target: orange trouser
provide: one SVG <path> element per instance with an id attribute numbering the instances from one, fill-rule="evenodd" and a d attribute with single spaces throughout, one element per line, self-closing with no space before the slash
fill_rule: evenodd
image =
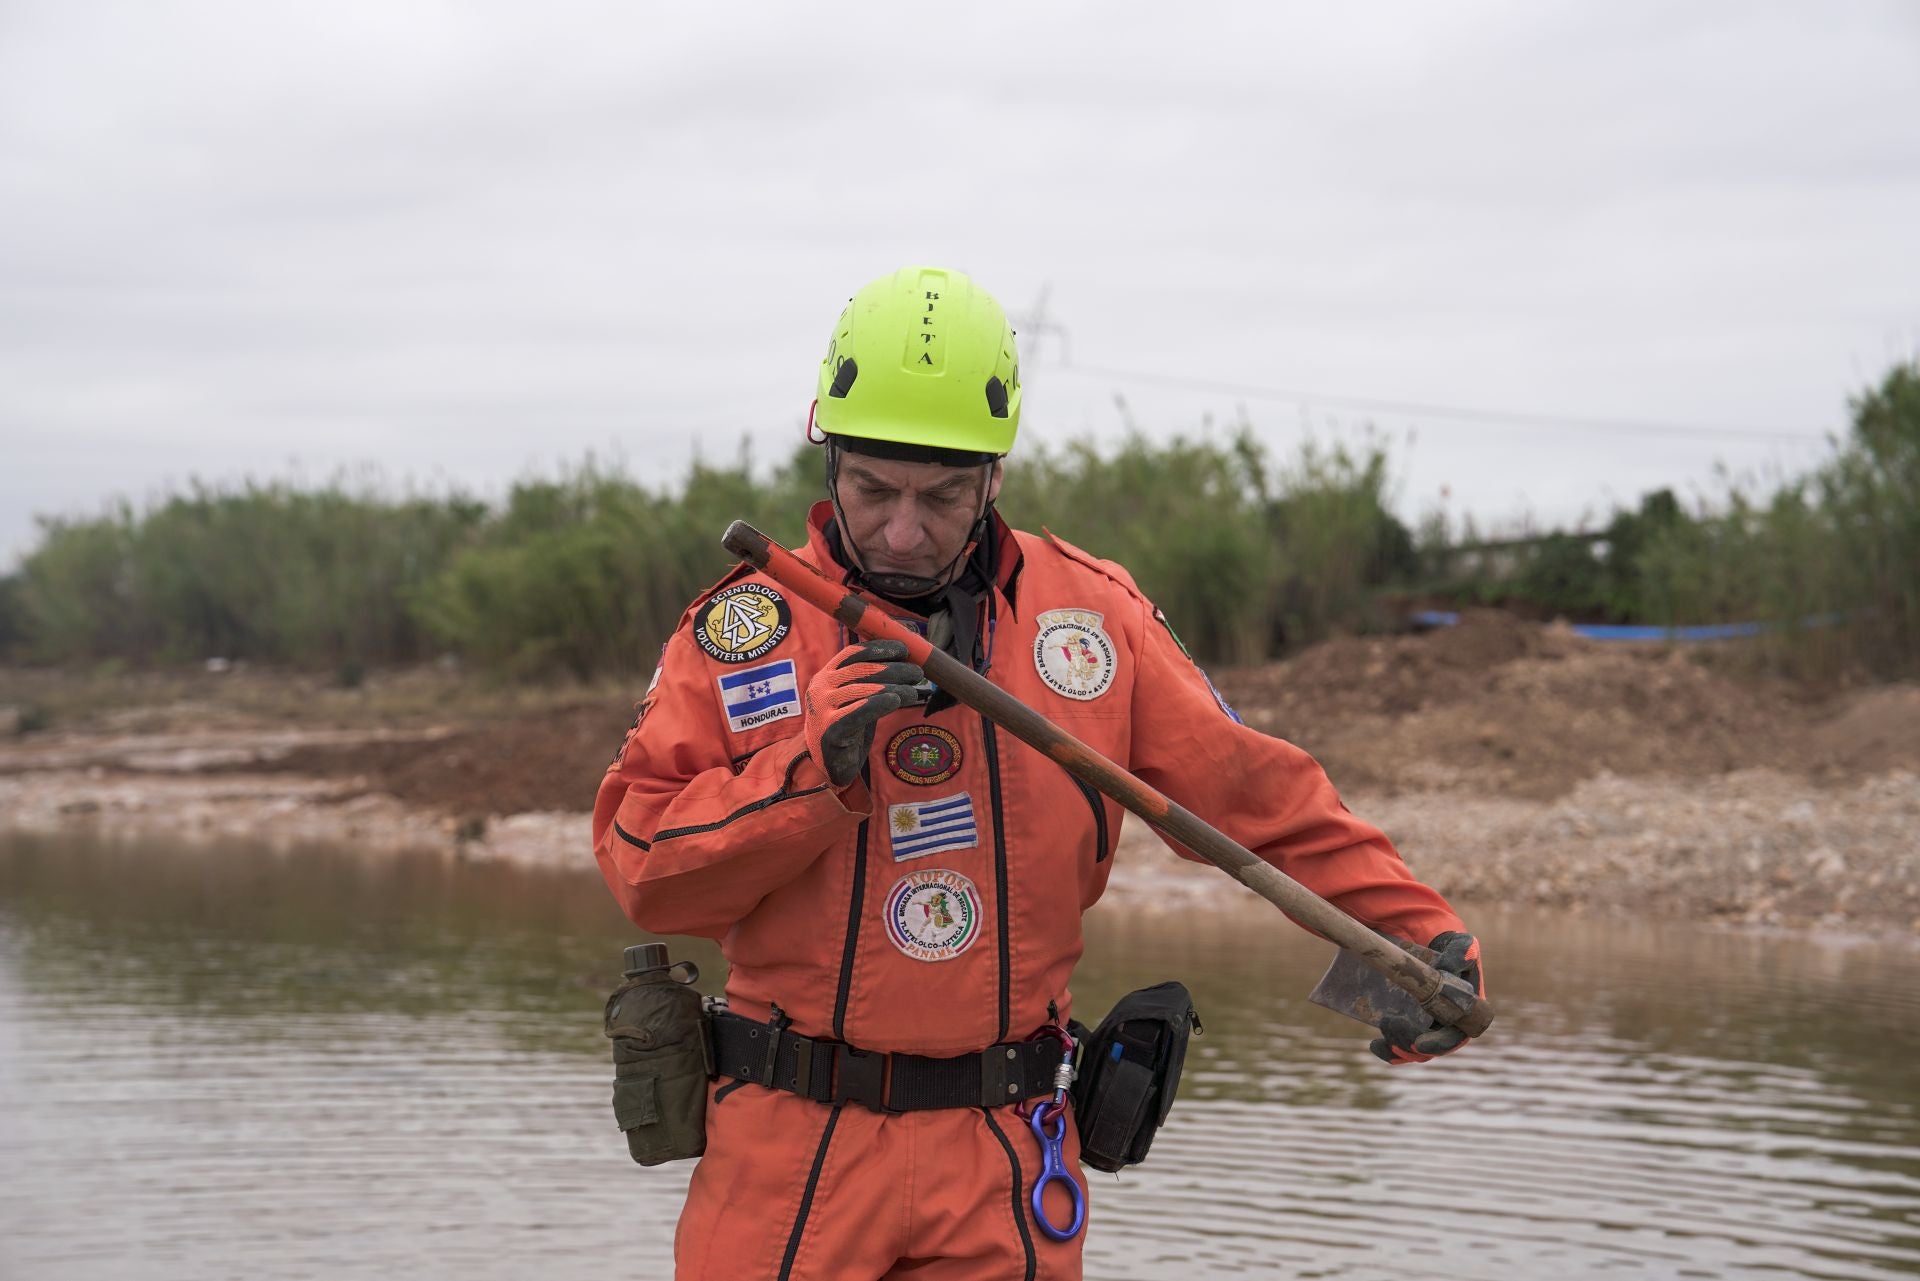
<path id="1" fill-rule="evenodd" d="M 1033 1222 L 1029 1199 L 1042 1159 L 1032 1132 L 1011 1108 L 958 1108 L 882 1115 L 855 1104 L 828 1106 L 795 1095 L 722 1078 L 713 1088 L 707 1120 L 708 1146 L 694 1173 L 676 1236 L 677 1281 L 870 1281 L 901 1276 L 923 1281 L 1079 1281 L 1083 1233 L 1067 1243 L 1050 1241 Z M 1066 1166 L 1085 1187 L 1075 1126 L 1066 1125 Z M 1067 1193 L 1050 1187 L 1046 1210 L 1057 1224 L 1071 1221 Z"/>

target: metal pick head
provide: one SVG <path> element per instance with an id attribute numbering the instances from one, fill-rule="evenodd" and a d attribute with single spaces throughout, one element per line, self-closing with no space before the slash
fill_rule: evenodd
<path id="1" fill-rule="evenodd" d="M 1333 961 L 1308 998 L 1312 1002 L 1376 1028 L 1385 1016 L 1396 1014 L 1410 1018 L 1423 1025 L 1431 1024 L 1431 1019 L 1416 999 L 1369 965 L 1357 954 L 1343 948 L 1337 950 Z M 1392 940 L 1411 954 L 1431 964 L 1438 954 L 1431 949 L 1399 940 Z"/>

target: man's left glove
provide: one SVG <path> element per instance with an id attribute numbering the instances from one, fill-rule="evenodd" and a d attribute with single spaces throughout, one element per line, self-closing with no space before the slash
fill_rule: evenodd
<path id="1" fill-rule="evenodd" d="M 1372 1041 L 1369 1047 L 1375 1055 L 1391 1065 L 1422 1062 L 1457 1050 L 1469 1038 L 1453 1026 L 1436 1027 L 1423 1015 L 1417 1018 L 1400 1015 L 1386 1015 L 1379 1025 L 1382 1036 Z M 1485 994 L 1478 941 L 1472 935 L 1457 931 L 1448 931 L 1435 936 L 1428 946 L 1439 954 L 1433 963 L 1435 969 L 1464 978 L 1482 998 Z"/>
<path id="2" fill-rule="evenodd" d="M 845 787 L 858 775 L 871 749 L 879 719 L 903 707 L 917 705 L 924 700 L 922 667 L 907 660 L 907 647 L 897 640 L 881 639 L 848 646 L 815 674 L 806 687 L 804 699 L 804 739 L 812 756 L 835 788 Z"/>

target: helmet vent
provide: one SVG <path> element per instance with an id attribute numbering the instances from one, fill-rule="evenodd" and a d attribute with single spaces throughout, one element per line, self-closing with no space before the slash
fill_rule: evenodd
<path id="1" fill-rule="evenodd" d="M 842 360 L 836 369 L 828 394 L 835 398 L 844 398 L 855 381 L 858 373 L 856 361 L 850 357 Z"/>
<path id="2" fill-rule="evenodd" d="M 1008 417 L 1008 396 L 1006 387 L 997 376 L 991 376 L 985 384 L 985 393 L 988 406 L 992 417 L 1003 419 Z"/>

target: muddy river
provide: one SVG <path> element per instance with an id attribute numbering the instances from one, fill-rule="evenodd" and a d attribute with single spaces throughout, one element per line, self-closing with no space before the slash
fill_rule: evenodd
<path id="1" fill-rule="evenodd" d="M 669 1276 L 672 1226 L 688 1169 L 634 1167 L 611 1120 L 599 1009 L 630 931 L 593 875 L 335 851 L 118 845 L 0 836 L 0 1278 L 645 1278 Z M 1327 950 L 1257 903 L 1201 919 L 1136 907 L 1097 910 L 1075 992 L 1082 1016 L 1098 1014 L 1122 991 L 1172 976 L 1187 980 L 1205 1020 L 1178 1107 L 1147 1165 L 1120 1176 L 1094 1174 L 1089 1277 L 1160 1278 L 1229 1275 L 1353 1278 L 1878 1277 L 1920 1274 L 1920 950 L 1896 944 L 1477 912 L 1502 1021 L 1486 1044 L 1427 1068 L 1390 1070 L 1364 1054 L 1364 1030 L 1304 1003 Z M 708 970 L 709 991 L 721 968 L 710 948 L 674 944 Z"/>

